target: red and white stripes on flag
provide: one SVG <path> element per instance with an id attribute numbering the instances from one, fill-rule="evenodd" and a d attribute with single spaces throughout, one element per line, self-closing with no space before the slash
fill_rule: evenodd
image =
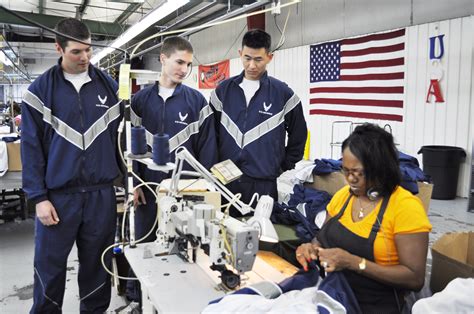
<path id="1" fill-rule="evenodd" d="M 403 110 L 405 67 L 405 28 L 394 31 L 370 35 L 310 46 L 310 114 L 352 117 L 368 119 L 403 121 Z"/>

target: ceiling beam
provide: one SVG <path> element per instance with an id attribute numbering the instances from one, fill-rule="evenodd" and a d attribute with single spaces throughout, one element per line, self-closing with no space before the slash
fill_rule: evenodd
<path id="1" fill-rule="evenodd" d="M 144 3 L 132 3 L 134 4 L 130 4 L 125 11 L 121 13 L 119 17 L 113 22 L 119 24 L 124 24 L 126 20 L 130 17 L 130 15 L 136 12 L 143 4 Z"/>
<path id="2" fill-rule="evenodd" d="M 88 0 L 82 0 L 82 2 L 79 7 L 76 8 L 76 19 L 82 20 L 82 18 L 88 5 L 90 1 Z"/>
<path id="3" fill-rule="evenodd" d="M 38 3 L 38 9 L 40 14 L 43 14 L 44 12 L 44 4 L 45 0 L 39 0 Z"/>
<path id="4" fill-rule="evenodd" d="M 117 37 L 124 31 L 123 27 L 115 23 L 99 22 L 92 20 L 82 20 L 89 28 L 93 35 L 98 35 L 105 36 L 111 38 Z M 53 29 L 57 22 L 65 18 L 62 16 L 58 16 L 24 12 L 16 11 L 12 11 L 40 24 Z M 35 26 L 3 10 L 0 10 L 0 23 L 16 25 L 27 26 Z"/>

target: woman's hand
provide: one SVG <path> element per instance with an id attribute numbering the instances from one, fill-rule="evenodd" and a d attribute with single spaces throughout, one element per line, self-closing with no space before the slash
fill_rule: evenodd
<path id="1" fill-rule="evenodd" d="M 307 271 L 308 269 L 308 263 L 313 260 L 317 260 L 319 255 L 318 251 L 322 248 L 321 247 L 320 243 L 316 240 L 315 239 L 310 243 L 306 243 L 299 246 L 296 250 L 296 258 L 301 265 L 302 265 L 304 270 Z"/>
<path id="2" fill-rule="evenodd" d="M 361 258 L 351 254 L 343 249 L 337 248 L 331 248 L 327 249 L 319 248 L 319 258 L 321 266 L 324 267 L 326 272 L 341 271 L 339 270 L 348 269 L 356 271 L 358 270 L 358 265 L 360 262 Z"/>

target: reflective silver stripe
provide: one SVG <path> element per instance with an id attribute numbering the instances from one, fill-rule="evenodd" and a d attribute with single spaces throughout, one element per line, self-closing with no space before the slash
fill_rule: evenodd
<path id="1" fill-rule="evenodd" d="M 105 282 L 104 282 L 95 289 L 85 296 L 79 299 L 81 301 L 82 301 L 93 294 L 105 285 Z"/>
<path id="2" fill-rule="evenodd" d="M 174 151 L 178 147 L 182 145 L 194 134 L 198 133 L 200 127 L 205 121 L 213 112 L 209 105 L 207 105 L 201 109 L 199 116 L 199 120 L 192 123 L 187 126 L 181 131 L 171 138 L 169 142 L 170 146 L 170 152 Z"/>
<path id="3" fill-rule="evenodd" d="M 142 126 L 142 118 L 136 114 L 131 106 L 130 105 L 130 109 L 131 113 L 130 116 L 131 124 L 134 126 Z M 148 144 L 151 148 L 153 145 L 153 134 L 151 133 L 146 129 L 146 138 L 147 146 Z"/>
<path id="4" fill-rule="evenodd" d="M 187 126 L 181 131 L 171 138 L 170 137 L 169 146 L 170 152 L 174 151 L 175 149 L 183 144 L 190 138 L 192 134 L 198 133 L 199 129 L 199 121 L 195 121 Z"/>
<path id="5" fill-rule="evenodd" d="M 212 108 L 211 109 L 210 105 L 205 105 L 201 110 L 199 116 L 199 125 L 201 126 L 207 118 L 208 117 L 213 113 Z"/>
<path id="6" fill-rule="evenodd" d="M 130 119 L 133 126 L 141 126 L 142 124 L 142 118 L 137 115 L 132 108 L 131 106 L 130 109 L 131 112 Z"/>
<path id="7" fill-rule="evenodd" d="M 293 94 L 293 95 L 286 103 L 284 107 L 285 107 L 285 115 L 295 108 L 298 104 L 300 101 L 299 97 L 295 94 Z"/>
<path id="8" fill-rule="evenodd" d="M 276 114 L 272 117 L 263 122 L 252 129 L 245 133 L 244 142 L 242 148 L 263 136 L 277 127 L 284 122 L 285 115 L 295 108 L 300 101 L 299 97 L 295 93 L 286 103 L 283 110 Z"/>
<path id="9" fill-rule="evenodd" d="M 242 133 L 238 127 L 227 114 L 223 111 L 223 106 L 214 89 L 211 94 L 211 100 L 210 102 L 216 110 L 221 112 L 222 113 L 220 122 L 225 129 L 226 129 L 228 133 L 234 140 L 239 147 L 242 148 L 243 141 L 243 137 L 244 138 Z"/>
<path id="10" fill-rule="evenodd" d="M 59 135 L 69 142 L 77 147 L 82 150 L 84 146 L 82 134 L 78 132 L 72 128 L 64 122 L 58 118 L 52 115 L 51 111 L 48 107 L 44 107 L 43 116 L 43 121 L 51 125 L 58 135 Z"/>
<path id="11" fill-rule="evenodd" d="M 43 121 L 51 125 L 51 126 L 56 132 L 59 135 L 69 142 L 77 147 L 82 150 L 83 148 L 83 143 L 82 134 L 81 134 L 69 126 L 64 122 L 58 118 L 52 115 L 51 110 L 45 106 L 41 100 L 35 95 L 28 90 L 24 95 L 23 100 L 24 102 L 43 114 Z"/>
<path id="12" fill-rule="evenodd" d="M 347 312 L 344 306 L 325 292 L 321 290 L 317 290 L 316 293 L 317 306 L 320 306 L 326 309 L 329 313 L 338 314 L 346 314 Z"/>
<path id="13" fill-rule="evenodd" d="M 281 288 L 275 283 L 270 281 L 262 281 L 251 285 L 246 288 L 248 288 L 254 291 L 259 295 L 264 297 L 267 299 L 274 299 L 278 297 L 283 294 L 283 292 Z"/>
<path id="14" fill-rule="evenodd" d="M 221 112 L 223 111 L 223 107 L 222 103 L 218 97 L 214 89 L 211 93 L 210 102 L 216 110 Z"/>
<path id="15" fill-rule="evenodd" d="M 41 113 L 43 113 L 43 109 L 44 105 L 42 101 L 35 95 L 29 91 L 27 90 L 23 96 L 23 101 Z"/>
<path id="16" fill-rule="evenodd" d="M 284 111 L 280 111 L 280 112 L 276 114 L 272 117 L 263 122 L 247 132 L 245 134 L 244 142 L 242 148 L 263 136 L 275 128 L 279 125 L 284 122 Z"/>
<path id="17" fill-rule="evenodd" d="M 148 146 L 153 147 L 153 134 L 147 130 L 146 131 L 146 139 L 147 145 L 150 145 Z"/>
<path id="18" fill-rule="evenodd" d="M 225 129 L 226 129 L 229 134 L 235 141 L 237 145 L 241 148 L 242 148 L 244 137 L 242 133 L 238 127 L 225 112 L 222 112 L 221 119 L 221 123 Z"/>
<path id="19" fill-rule="evenodd" d="M 109 124 L 115 120 L 120 116 L 120 107 L 121 101 L 118 101 L 115 105 L 111 107 L 98 119 L 94 123 L 84 134 L 84 149 L 86 150 L 94 141 L 99 135 L 107 129 Z"/>
<path id="20" fill-rule="evenodd" d="M 43 121 L 51 125 L 55 132 L 73 145 L 82 150 L 87 149 L 100 134 L 107 129 L 109 124 L 120 116 L 120 101 L 112 107 L 89 128 L 84 135 L 83 135 L 52 114 L 51 109 L 46 107 L 37 96 L 29 91 L 27 91 L 24 96 L 23 101 L 38 111 L 43 114 Z"/>
<path id="21" fill-rule="evenodd" d="M 52 299 L 47 295 L 46 296 L 44 284 L 42 279 L 37 268 L 35 267 L 34 266 L 34 270 L 38 278 L 42 288 L 42 292 L 43 296 L 58 307 L 58 309 L 62 309 L 61 308 L 57 302 Z"/>

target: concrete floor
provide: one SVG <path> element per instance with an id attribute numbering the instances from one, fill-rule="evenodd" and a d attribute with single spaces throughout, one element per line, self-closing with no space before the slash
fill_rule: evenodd
<path id="1" fill-rule="evenodd" d="M 16 221 L 0 224 L 0 313 L 27 313 L 32 305 L 33 279 L 34 225 L 33 218 L 21 221 Z M 433 230 L 430 236 L 430 245 L 446 232 L 474 231 L 474 213 L 467 212 L 467 199 L 457 198 L 459 199 L 449 201 L 431 200 L 429 215 L 430 220 L 433 225 Z M 69 257 L 65 298 L 63 308 L 63 313 L 78 313 L 79 306 L 77 280 L 77 271 L 78 267 L 76 250 L 74 248 Z M 108 312 L 111 313 L 123 311 L 127 303 L 123 297 L 117 295 L 115 288 L 112 294 L 112 300 Z M 431 253 L 428 254 L 428 269 L 431 265 Z"/>
<path id="2" fill-rule="evenodd" d="M 31 219 L 9 222 L 0 225 L 0 313 L 28 313 L 32 305 L 33 289 L 33 268 L 34 246 L 34 220 L 30 218 Z M 78 267 L 76 246 L 74 247 L 68 259 L 66 290 L 63 305 L 63 313 L 79 313 L 79 303 L 77 279 L 77 273 Z M 127 303 L 125 299 L 117 294 L 117 290 L 113 287 L 111 303 L 107 313 L 117 313 L 126 307 Z"/>

